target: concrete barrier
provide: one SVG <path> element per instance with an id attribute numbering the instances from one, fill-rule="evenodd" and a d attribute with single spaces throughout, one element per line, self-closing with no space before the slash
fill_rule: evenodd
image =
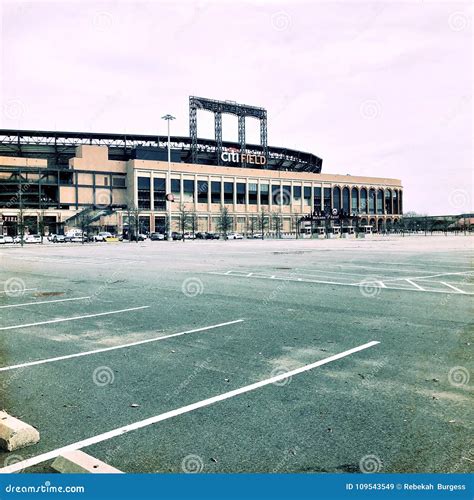
<path id="1" fill-rule="evenodd" d="M 16 418 L 9 415 L 5 411 L 0 411 L 0 447 L 8 451 L 12 451 L 35 444 L 40 440 L 39 432 L 32 426 Z"/>
<path id="2" fill-rule="evenodd" d="M 74 450 L 65 452 L 57 457 L 52 464 L 51 467 L 55 470 L 61 473 L 121 473 L 123 472 L 79 450 Z"/>

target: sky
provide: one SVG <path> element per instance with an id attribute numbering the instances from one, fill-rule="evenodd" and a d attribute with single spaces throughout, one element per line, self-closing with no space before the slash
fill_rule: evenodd
<path id="1" fill-rule="evenodd" d="M 307 151 L 323 158 L 323 173 L 336 173 L 401 179 L 404 187 L 404 210 L 433 215 L 473 212 L 473 2 L 414 0 L 365 2 L 361 1 L 196 1 L 192 0 L 158 1 L 0 1 L 1 30 L 0 35 L 0 128 L 125 133 L 166 134 L 166 124 L 160 117 L 169 112 L 177 118 L 172 123 L 172 135 L 189 135 L 188 97 L 192 95 L 261 106 L 268 110 L 268 144 Z M 198 113 L 198 137 L 213 137 L 212 115 L 203 111 Z M 237 140 L 237 118 L 223 116 L 223 140 Z M 247 119 L 247 143 L 259 143 L 257 120 Z"/>

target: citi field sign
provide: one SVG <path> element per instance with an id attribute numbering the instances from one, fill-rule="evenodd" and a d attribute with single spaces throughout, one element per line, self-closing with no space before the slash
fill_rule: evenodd
<path id="1" fill-rule="evenodd" d="M 245 163 L 259 165 L 265 165 L 267 161 L 266 157 L 263 155 L 257 155 L 253 154 L 241 153 L 236 150 L 229 150 L 221 153 L 221 159 L 223 162 L 240 163 Z"/>

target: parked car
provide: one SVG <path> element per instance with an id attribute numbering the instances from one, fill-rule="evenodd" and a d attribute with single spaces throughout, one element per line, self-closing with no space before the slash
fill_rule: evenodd
<path id="1" fill-rule="evenodd" d="M 207 234 L 206 232 L 206 239 L 220 239 L 220 237 L 219 233 L 208 232 Z"/>
<path id="2" fill-rule="evenodd" d="M 172 239 L 173 240 L 182 240 L 182 233 L 174 232 L 173 231 L 171 235 Z"/>
<path id="3" fill-rule="evenodd" d="M 13 241 L 15 244 L 20 243 L 21 243 L 21 237 L 19 236 L 15 236 L 13 239 Z"/>
<path id="4" fill-rule="evenodd" d="M 140 233 L 137 235 L 133 234 L 130 236 L 130 240 L 133 241 L 144 241 L 147 239 L 147 235 Z"/>
<path id="5" fill-rule="evenodd" d="M 165 240 L 165 235 L 161 233 L 157 232 L 155 232 L 150 234 L 150 240 L 155 241 L 160 241 Z"/>
<path id="6" fill-rule="evenodd" d="M 99 232 L 98 234 L 93 237 L 93 240 L 97 242 L 103 242 L 107 241 L 107 238 L 111 238 L 114 236 L 109 232 Z"/>
<path id="7" fill-rule="evenodd" d="M 253 235 L 253 239 L 262 239 L 262 233 L 254 233 Z"/>
<path id="8" fill-rule="evenodd" d="M 184 234 L 184 239 L 188 239 L 193 240 L 196 238 L 194 234 L 195 233 L 187 232 L 185 233 Z"/>
<path id="9" fill-rule="evenodd" d="M 26 235 L 24 239 L 24 242 L 30 244 L 40 243 L 42 242 L 42 238 L 41 235 L 37 234 L 28 234 L 30 235 Z"/>
<path id="10" fill-rule="evenodd" d="M 243 239 L 243 235 L 240 233 L 236 232 L 232 232 L 227 235 L 227 239 L 235 239 L 233 240 L 239 239 Z"/>
<path id="11" fill-rule="evenodd" d="M 0 235 L 0 244 L 7 244 L 14 243 L 14 241 L 13 237 L 5 235 Z"/>
<path id="12" fill-rule="evenodd" d="M 64 243 L 65 241 L 65 237 L 64 235 L 54 234 L 50 240 L 53 243 Z"/>

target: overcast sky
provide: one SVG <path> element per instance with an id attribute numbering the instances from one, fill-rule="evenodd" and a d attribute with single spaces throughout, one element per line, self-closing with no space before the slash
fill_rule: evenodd
<path id="1" fill-rule="evenodd" d="M 472 89 L 473 41 L 472 2 L 392 1 L 388 2 L 320 1 L 302 2 L 288 1 L 216 2 L 176 0 L 172 2 L 152 1 L 77 2 L 11 1 L 2 2 L 1 63 L 1 128 L 165 134 L 164 113 L 176 115 L 171 134 L 188 135 L 188 95 L 195 95 L 261 106 L 267 109 L 269 144 L 309 151 L 323 158 L 323 172 L 401 178 L 405 189 L 404 209 L 430 214 L 461 213 L 473 210 L 473 116 Z M 198 113 L 198 136 L 213 137 L 212 114 Z M 237 119 L 224 117 L 224 139 L 237 140 Z M 248 142 L 258 142 L 258 121 L 247 119 Z"/>

